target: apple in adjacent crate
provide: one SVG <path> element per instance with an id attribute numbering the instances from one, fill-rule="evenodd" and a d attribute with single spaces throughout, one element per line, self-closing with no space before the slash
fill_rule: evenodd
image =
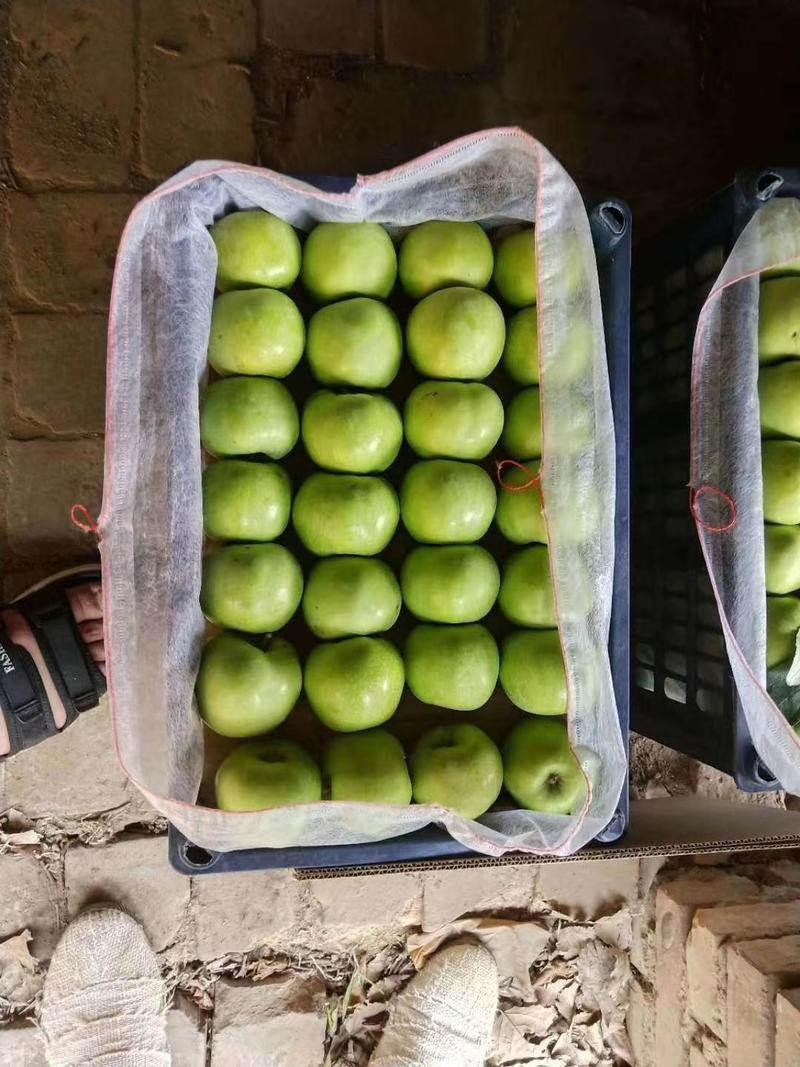
<path id="1" fill-rule="evenodd" d="M 322 799 L 322 783 L 320 771 L 315 761 L 303 747 L 288 740 L 267 737 L 243 743 L 231 752 L 218 768 L 215 781 L 217 806 L 224 811 L 254 811 L 291 805 L 317 802 Z"/>
<path id="2" fill-rule="evenodd" d="M 420 804 L 431 804 L 450 809 L 466 818 L 476 819 L 490 808 L 500 794 L 503 781 L 503 767 L 500 752 L 495 744 L 483 730 L 470 722 L 435 727 L 426 731 L 419 739 L 410 759 L 410 766 L 414 800 Z"/>
<path id="3" fill-rule="evenodd" d="M 485 470 L 475 464 L 447 459 L 435 459 L 420 462 L 411 467 L 404 477 L 400 492 L 400 509 L 404 525 L 411 536 L 419 542 L 438 544 L 470 543 L 479 540 L 487 532 L 495 513 L 497 500 L 494 484 Z"/>
<path id="4" fill-rule="evenodd" d="M 567 706 L 566 676 L 558 630 L 516 630 L 509 634 L 502 642 L 499 677 L 500 683 L 508 698 L 520 709 L 532 714 L 557 716 L 565 714 Z"/>
<path id="5" fill-rule="evenodd" d="M 540 462 L 537 458 L 522 461 L 523 467 L 507 467 L 502 473 L 502 484 L 499 490 L 495 524 L 505 538 L 515 544 L 547 543 L 548 537 L 542 509 L 542 502 L 539 486 L 533 480 L 539 473 Z"/>
<path id="6" fill-rule="evenodd" d="M 392 717 L 398 706 L 404 687 L 403 660 L 395 646 L 387 640 L 375 637 L 357 636 L 338 641 L 319 644 L 313 648 L 306 662 L 304 676 L 305 691 L 312 709 L 320 720 L 332 730 L 345 733 L 358 731 L 381 725 Z"/>
<path id="7" fill-rule="evenodd" d="M 404 408 L 404 424 L 406 438 L 411 448 L 422 458 L 441 457 L 468 460 L 484 459 L 495 446 L 503 429 L 504 413 L 502 402 L 494 390 L 481 383 L 472 383 L 429 380 L 417 385 L 409 395 Z"/>
<path id="8" fill-rule="evenodd" d="M 354 296 L 364 296 L 385 299 L 393 288 L 397 274 L 397 257 L 393 243 L 385 229 L 378 224 L 368 222 L 346 223 L 323 222 L 317 225 L 307 237 L 303 252 L 301 279 L 309 293 L 319 302 L 324 303 Z"/>
<path id="9" fill-rule="evenodd" d="M 512 307 L 520 308 L 535 304 L 537 299 L 536 251 L 534 231 L 532 227 L 526 227 L 504 237 L 496 247 L 493 280 L 500 297 Z"/>
<path id="10" fill-rule="evenodd" d="M 779 437 L 800 438 L 800 360 L 791 360 L 772 366 L 765 366 L 760 369 L 758 384 L 760 411 L 761 432 L 764 437 Z"/>
<path id="11" fill-rule="evenodd" d="M 511 730 L 503 746 L 504 778 L 505 788 L 522 808 L 545 813 L 574 814 L 583 804 L 586 797 L 586 780 L 579 764 L 570 747 L 566 720 L 531 717 L 520 722 Z"/>
<path id="12" fill-rule="evenodd" d="M 800 357 L 800 277 L 790 276 L 767 280 L 761 283 L 759 299 L 759 358 L 762 363 L 771 363 L 786 357 Z"/>
<path id="13" fill-rule="evenodd" d="M 209 336 L 208 359 L 211 366 L 221 375 L 260 375 L 283 379 L 294 370 L 302 355 L 305 342 L 305 325 L 296 304 L 285 294 L 273 289 L 250 289 L 227 292 L 217 297 L 213 305 Z"/>
<path id="14" fill-rule="evenodd" d="M 506 415 L 503 436 L 503 446 L 509 457 L 519 461 L 528 458 L 537 458 L 542 456 L 542 435 L 540 401 L 540 394 L 538 386 L 531 386 L 517 393 L 510 402 Z"/>
<path id="15" fill-rule="evenodd" d="M 396 315 L 389 307 L 377 300 L 361 297 L 341 301 L 318 310 L 309 321 L 306 348 L 306 354 L 311 371 L 318 382 L 331 386 L 354 386 L 369 389 L 381 389 L 390 385 L 399 371 L 402 354 L 402 331 Z"/>
<path id="16" fill-rule="evenodd" d="M 534 545 L 514 553 L 505 561 L 499 595 L 499 606 L 508 620 L 518 626 L 542 629 L 554 628 L 557 624 L 554 595 L 550 572 L 548 548 L 544 545 Z"/>
<path id="17" fill-rule="evenodd" d="M 404 805 L 411 803 L 412 789 L 403 747 L 395 737 L 384 729 L 376 728 L 361 732 L 336 736 L 330 739 L 324 752 L 323 769 L 330 786 L 330 799 L 334 801 Z"/>
<path id="18" fill-rule="evenodd" d="M 410 689 L 418 699 L 428 704 L 459 711 L 474 711 L 486 704 L 496 687 L 499 667 L 499 656 L 495 640 L 486 628 L 480 624 L 444 625 L 424 623 L 414 627 L 407 638 L 404 654 L 406 680 Z"/>
<path id="19" fill-rule="evenodd" d="M 294 614 L 300 604 L 303 588 L 303 574 L 293 555 L 281 545 L 270 543 L 223 546 L 204 558 L 201 597 L 202 609 L 207 618 L 218 625 L 249 633 L 272 633 L 284 626 Z"/>
<path id="20" fill-rule="evenodd" d="M 205 647 L 196 684 L 196 693 L 201 716 L 212 730 L 223 736 L 235 738 L 253 737 L 273 730 L 286 719 L 296 704 L 302 688 L 302 672 L 297 653 L 289 643 L 276 637 L 261 648 L 240 634 L 224 631 L 212 639 Z"/>
<path id="21" fill-rule="evenodd" d="M 214 456 L 223 457 L 262 453 L 273 459 L 280 459 L 294 447 L 299 435 L 299 420 L 295 403 L 285 386 L 280 382 L 269 378 L 249 377 L 233 377 L 219 380 L 209 385 L 200 402 L 200 434 L 203 447 Z"/>
<path id="22" fill-rule="evenodd" d="M 766 643 L 766 665 L 768 669 L 795 657 L 796 639 L 800 624 L 800 598 L 793 596 L 767 596 L 766 603 L 767 638 Z"/>
<path id="23" fill-rule="evenodd" d="M 318 556 L 339 555 L 372 556 L 382 552 L 393 536 L 399 520 L 398 497 L 389 483 L 382 478 L 366 475 L 332 474 L 317 471 L 306 479 L 295 496 L 292 519 L 296 532 L 307 549 Z"/>
<path id="24" fill-rule="evenodd" d="M 210 228 L 210 235 L 215 244 L 218 258 L 216 283 L 218 291 L 255 287 L 267 287 L 277 289 L 288 289 L 295 281 L 300 271 L 301 259 L 300 243 L 296 233 L 288 223 L 263 210 L 236 211 L 221 219 Z"/>
<path id="25" fill-rule="evenodd" d="M 327 640 L 353 635 L 367 635 L 388 630 L 397 620 L 401 606 L 400 590 L 396 577 L 385 562 L 378 559 L 346 556 L 323 559 L 314 566 L 307 580 L 303 597 L 303 612 L 307 625 L 317 637 Z"/>
<path id="26" fill-rule="evenodd" d="M 484 291 L 461 286 L 436 291 L 414 306 L 407 320 L 406 338 L 409 357 L 420 374 L 433 378 L 470 380 L 483 379 L 493 371 L 500 359 L 505 343 L 505 321 L 499 305 Z"/>
<path id="27" fill-rule="evenodd" d="M 800 443 L 787 440 L 764 440 L 761 445 L 763 486 L 763 514 L 766 522 L 788 525 L 800 525 Z"/>
<path id="28" fill-rule="evenodd" d="M 496 601 L 500 585 L 499 569 L 492 555 L 483 547 L 476 545 L 418 546 L 405 558 L 401 573 L 401 585 L 403 600 L 407 608 L 418 618 L 424 621 L 454 624 L 476 622 L 488 613 Z"/>
<path id="29" fill-rule="evenodd" d="M 288 523 L 291 505 L 291 489 L 288 475 L 277 463 L 262 463 L 245 460 L 227 459 L 211 463 L 203 473 L 203 511 L 205 532 L 210 537 L 226 541 L 264 542 L 273 540 L 282 534 Z"/>
<path id="30" fill-rule="evenodd" d="M 407 233 L 401 244 L 399 260 L 399 277 L 405 291 L 413 300 L 418 300 L 437 290 L 454 286 L 465 286 L 484 289 L 491 279 L 494 259 L 491 243 L 484 230 L 476 222 L 440 221 L 429 221 L 416 226 Z"/>
<path id="31" fill-rule="evenodd" d="M 768 593 L 784 595 L 800 588 L 800 526 L 791 526 L 767 525 L 765 529 L 765 553 L 766 589 Z"/>
<path id="32" fill-rule="evenodd" d="M 516 312 L 508 321 L 505 345 L 502 358 L 503 367 L 512 379 L 519 384 L 526 386 L 539 383 L 538 328 L 538 313 L 536 304 Z"/>
<path id="33" fill-rule="evenodd" d="M 302 413 L 301 434 L 306 451 L 317 466 L 337 472 L 364 473 L 385 471 L 396 459 L 403 440 L 403 423 L 397 408 L 386 396 L 369 393 L 335 393 L 325 389 L 314 393 L 307 402 Z"/>

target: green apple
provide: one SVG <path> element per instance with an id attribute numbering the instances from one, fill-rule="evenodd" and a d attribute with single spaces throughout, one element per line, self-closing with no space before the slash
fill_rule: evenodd
<path id="1" fill-rule="evenodd" d="M 772 366 L 765 366 L 760 371 L 758 385 L 760 408 L 761 432 L 765 437 L 782 436 L 800 439 L 800 360 L 792 360 Z"/>
<path id="2" fill-rule="evenodd" d="M 512 554 L 505 562 L 499 596 L 499 605 L 504 615 L 515 625 L 540 629 L 556 628 L 557 622 L 553 589 L 550 572 L 548 548 L 544 545 L 533 545 Z"/>
<path id="3" fill-rule="evenodd" d="M 504 783 L 507 790 L 521 807 L 534 811 L 562 814 L 572 814 L 579 810 L 585 801 L 587 790 L 585 777 L 570 745 L 566 720 L 536 717 L 523 720 L 512 729 L 503 746 Z"/>
<path id="4" fill-rule="evenodd" d="M 321 389 L 312 395 L 306 404 L 302 414 L 301 433 L 305 448 L 314 463 L 329 470 L 356 473 L 367 473 L 384 471 L 395 461 L 403 440 L 403 424 L 398 410 L 388 398 L 379 394 L 363 393 L 335 393 Z"/>
<path id="5" fill-rule="evenodd" d="M 759 358 L 762 363 L 770 363 L 788 356 L 800 356 L 800 276 L 770 279 L 760 284 L 759 313 Z"/>
<path id="6" fill-rule="evenodd" d="M 528 544 L 534 542 L 546 544 L 548 539 L 542 508 L 542 501 L 538 485 L 529 483 L 539 472 L 540 460 L 525 460 L 525 469 L 509 467 L 502 472 L 502 484 L 499 491 L 496 515 L 496 525 L 505 538 L 515 544 Z"/>
<path id="7" fill-rule="evenodd" d="M 420 462 L 411 467 L 403 479 L 400 494 L 400 509 L 404 525 L 414 539 L 423 543 L 444 544 L 467 543 L 477 541 L 486 533 L 493 519 L 496 507 L 496 491 L 491 478 L 482 468 L 474 464 L 445 459 L 435 459 Z"/>
<path id="8" fill-rule="evenodd" d="M 390 719 L 396 710 L 402 695 L 404 684 L 403 660 L 395 646 L 386 639 L 358 636 L 315 646 L 306 662 L 304 677 L 305 690 L 311 707 L 320 720 L 332 730 L 349 733 L 380 725 Z"/>
<path id="9" fill-rule="evenodd" d="M 202 399 L 200 409 L 200 431 L 202 444 L 210 454 L 220 457 L 263 453 L 274 459 L 282 458 L 294 447 L 299 435 L 299 417 L 293 400 L 283 383 L 268 378 L 234 377 L 216 381 L 209 385 Z"/>
<path id="10" fill-rule="evenodd" d="M 410 359 L 420 373 L 431 378 L 452 379 L 483 379 L 493 371 L 500 359 L 505 341 L 505 323 L 501 309 L 489 295 L 480 290 L 459 286 L 433 292 L 414 307 L 407 320 L 406 339 Z"/>
<path id="11" fill-rule="evenodd" d="M 240 738 L 252 737 L 272 730 L 283 722 L 294 708 L 302 688 L 302 672 L 297 653 L 289 643 L 276 637 L 263 650 L 240 635 L 224 630 L 211 640 L 204 649 L 196 685 L 196 694 L 201 715 L 211 729 L 222 736 Z"/>
<path id="12" fill-rule="evenodd" d="M 422 458 L 438 456 L 469 460 L 479 460 L 485 458 L 497 443 L 503 428 L 504 412 L 501 400 L 493 390 L 484 384 L 430 380 L 422 383 L 414 388 L 407 399 L 404 411 L 405 434 L 411 448 Z"/>
<path id="13" fill-rule="evenodd" d="M 513 380 L 522 385 L 530 385 L 539 383 L 538 322 L 538 313 L 536 304 L 516 312 L 508 321 L 505 347 L 503 353 L 503 366 Z"/>
<path id="14" fill-rule="evenodd" d="M 297 305 L 285 294 L 273 289 L 250 289 L 224 293 L 214 301 L 211 318 L 208 353 L 208 362 L 220 375 L 264 375 L 276 378 L 284 378 L 296 367 L 302 355 L 305 341 L 305 326 Z"/>
<path id="15" fill-rule="evenodd" d="M 278 464 L 253 462 L 245 460 L 227 459 L 210 464 L 203 473 L 203 506 L 204 526 L 207 536 L 226 541 L 272 541 L 283 533 L 288 523 L 291 505 L 291 489 L 288 475 Z"/>
<path id="16" fill-rule="evenodd" d="M 299 239 L 290 224 L 263 210 L 234 211 L 210 227 L 210 235 L 215 244 L 218 258 L 216 286 L 219 291 L 252 287 L 267 287 L 277 289 L 288 289 L 295 281 L 300 271 L 301 251 Z"/>
<path id="17" fill-rule="evenodd" d="M 303 597 L 303 612 L 306 623 L 316 636 L 326 640 L 352 635 L 366 635 L 387 630 L 397 621 L 401 605 L 400 589 L 396 577 L 383 561 L 372 558 L 350 557 L 335 557 L 322 560 L 315 565 L 308 578 Z"/>
<path id="18" fill-rule="evenodd" d="M 402 242 L 399 259 L 399 277 L 405 292 L 416 301 L 437 290 L 453 286 L 468 286 L 483 290 L 491 279 L 494 258 L 491 243 L 483 229 L 476 222 L 430 221 L 415 227 L 408 232 Z"/>
<path id="19" fill-rule="evenodd" d="M 206 556 L 203 563 L 201 603 L 205 616 L 218 625 L 250 633 L 270 633 L 278 630 L 288 622 L 299 606 L 303 589 L 303 576 L 299 565 L 292 554 L 281 545 L 271 543 L 223 546 Z"/>
<path id="20" fill-rule="evenodd" d="M 527 227 L 510 234 L 502 239 L 495 251 L 495 258 L 493 280 L 501 299 L 513 307 L 520 308 L 535 304 L 537 299 L 537 281 L 536 252 L 534 231 L 532 227 Z"/>
<path id="21" fill-rule="evenodd" d="M 323 763 L 324 772 L 330 783 L 330 799 L 334 801 L 406 805 L 411 802 L 412 790 L 403 747 L 397 739 L 385 730 L 378 728 L 359 732 L 332 737 L 326 746 Z"/>
<path id="22" fill-rule="evenodd" d="M 542 434 L 539 387 L 531 386 L 516 394 L 510 402 L 506 416 L 503 437 L 503 445 L 510 458 L 518 459 L 542 457 Z"/>
<path id="23" fill-rule="evenodd" d="M 460 625 L 439 625 L 424 623 L 414 627 L 407 638 L 404 654 L 406 678 L 409 687 L 417 698 L 425 703 L 460 711 L 474 711 L 486 704 L 496 687 L 499 667 L 499 655 L 495 640 L 484 626 L 476 623 Z"/>
<path id="24" fill-rule="evenodd" d="M 500 753 L 494 743 L 483 730 L 471 723 L 436 726 L 422 734 L 411 756 L 410 765 L 414 800 L 420 804 L 431 804 L 450 809 L 466 818 L 476 819 L 487 811 L 497 799 L 502 788 L 503 768 Z"/>
<path id="25" fill-rule="evenodd" d="M 766 641 L 766 665 L 768 669 L 794 657 L 796 649 L 796 639 L 800 624 L 800 598 L 793 596 L 767 596 L 766 601 L 767 636 Z"/>
<path id="26" fill-rule="evenodd" d="M 268 737 L 246 742 L 234 749 L 221 764 L 216 773 L 216 792 L 217 806 L 223 811 L 254 811 L 285 806 L 318 802 L 322 799 L 322 778 L 317 764 L 305 749 L 291 741 Z"/>
<path id="27" fill-rule="evenodd" d="M 501 685 L 509 699 L 523 711 L 540 715 L 562 715 L 566 713 L 567 700 L 566 677 L 558 630 L 515 630 L 506 637 L 502 645 L 499 677 Z"/>
<path id="28" fill-rule="evenodd" d="M 456 624 L 474 622 L 484 617 L 494 605 L 499 589 L 500 579 L 498 566 L 490 553 L 479 545 L 449 545 L 445 546 L 422 546 L 415 549 L 405 559 L 401 573 L 401 586 L 404 604 L 416 617 L 425 621 Z"/>
<path id="29" fill-rule="evenodd" d="M 765 530 L 765 553 L 766 589 L 768 593 L 779 594 L 787 594 L 800 588 L 800 526 L 790 526 L 766 525 Z"/>
<path id="30" fill-rule="evenodd" d="M 762 440 L 763 512 L 765 521 L 786 525 L 800 525 L 800 443 L 794 441 Z"/>
<path id="31" fill-rule="evenodd" d="M 301 277 L 306 288 L 314 298 L 323 303 L 358 295 L 385 299 L 393 288 L 397 274 L 397 256 L 391 239 L 383 227 L 375 223 L 340 223 L 324 222 L 317 225 L 308 236 L 304 247 Z"/>
<path id="32" fill-rule="evenodd" d="M 371 556 L 382 552 L 393 536 L 399 520 L 398 500 L 394 489 L 384 479 L 373 476 L 315 472 L 303 483 L 295 497 L 291 519 L 299 537 L 308 550 L 319 556 L 338 555 Z"/>
<path id="33" fill-rule="evenodd" d="M 378 301 L 364 297 L 357 297 L 322 308 L 313 315 L 308 326 L 306 354 L 313 374 L 321 384 L 339 386 L 356 386 L 369 389 L 384 389 L 394 380 L 400 367 L 402 352 L 402 332 L 397 317 L 391 309 Z"/>

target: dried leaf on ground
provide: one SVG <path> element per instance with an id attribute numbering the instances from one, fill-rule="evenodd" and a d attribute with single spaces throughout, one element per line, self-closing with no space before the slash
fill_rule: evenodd
<path id="1" fill-rule="evenodd" d="M 39 972 L 37 959 L 31 955 L 28 946 L 32 939 L 31 930 L 26 930 L 0 943 L 0 1009 L 5 1013 L 17 1012 L 31 1006 L 41 989 L 43 977 Z"/>

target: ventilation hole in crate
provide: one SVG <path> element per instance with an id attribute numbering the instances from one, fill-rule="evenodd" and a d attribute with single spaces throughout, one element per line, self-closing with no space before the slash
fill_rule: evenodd
<path id="1" fill-rule="evenodd" d="M 725 670 L 721 661 L 710 660 L 702 657 L 697 659 L 696 664 L 696 671 L 698 679 L 707 685 L 714 686 L 721 688 L 724 684 L 725 678 Z"/>
<path id="2" fill-rule="evenodd" d="M 649 692 L 654 692 L 654 675 L 653 671 L 642 667 L 637 667 L 635 673 L 635 679 L 637 687 Z"/>
<path id="3" fill-rule="evenodd" d="M 599 214 L 607 229 L 615 236 L 620 236 L 625 233 L 627 226 L 627 220 L 624 211 L 618 206 L 612 203 L 605 203 L 599 209 Z"/>
<path id="4" fill-rule="evenodd" d="M 181 847 L 182 857 L 185 863 L 189 866 L 199 871 L 211 868 L 217 861 L 218 857 L 218 853 L 211 852 L 199 846 L 186 841 Z"/>
<path id="5" fill-rule="evenodd" d="M 654 666 L 654 651 L 652 646 L 647 644 L 637 644 L 635 647 L 636 657 L 639 663 L 645 664 L 650 666 Z"/>
<path id="6" fill-rule="evenodd" d="M 723 693 L 718 690 L 701 687 L 697 689 L 696 698 L 698 707 L 705 713 L 721 714 L 724 707 Z"/>
<path id="7" fill-rule="evenodd" d="M 681 647 L 685 646 L 687 635 L 686 627 L 679 625 L 671 624 L 665 626 L 663 630 L 663 634 L 665 641 L 677 647 Z"/>
<path id="8" fill-rule="evenodd" d="M 756 178 L 756 195 L 762 201 L 766 201 L 775 196 L 784 183 L 784 180 L 782 176 L 772 171 L 764 171 Z"/>
<path id="9" fill-rule="evenodd" d="M 672 678 L 668 677 L 664 679 L 663 687 L 664 695 L 671 701 L 683 704 L 686 704 L 686 687 L 685 682 Z"/>
<path id="10" fill-rule="evenodd" d="M 672 650 L 666 650 L 664 654 L 664 669 L 670 673 L 685 677 L 686 673 L 686 658 L 685 654 Z"/>
<path id="11" fill-rule="evenodd" d="M 652 639 L 655 629 L 655 624 L 653 619 L 641 617 L 637 619 L 636 626 L 636 636 L 645 640 Z"/>

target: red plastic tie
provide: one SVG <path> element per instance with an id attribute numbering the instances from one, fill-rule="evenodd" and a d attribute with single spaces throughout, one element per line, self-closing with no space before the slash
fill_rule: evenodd
<path id="1" fill-rule="evenodd" d="M 93 535 L 99 543 L 102 539 L 102 535 L 100 529 L 88 508 L 84 504 L 76 503 L 70 508 L 70 517 L 73 524 L 83 532 Z"/>
<path id="2" fill-rule="evenodd" d="M 731 496 L 718 488 L 710 485 L 702 485 L 690 490 L 690 509 L 697 523 L 701 528 L 710 533 L 726 533 L 733 529 L 737 522 L 737 510 L 735 502 Z M 701 515 L 699 502 L 701 497 L 709 495 L 723 503 L 727 507 L 730 517 L 727 522 L 721 522 L 714 524 L 706 521 Z"/>
<path id="3" fill-rule="evenodd" d="M 496 473 L 497 481 L 503 490 L 514 493 L 527 491 L 532 488 L 541 489 L 541 474 L 535 474 L 526 466 L 522 463 L 512 459 L 504 459 L 496 462 Z M 503 476 L 504 471 L 509 467 L 521 470 L 529 475 L 529 481 L 519 485 L 510 485 L 505 482 Z"/>

